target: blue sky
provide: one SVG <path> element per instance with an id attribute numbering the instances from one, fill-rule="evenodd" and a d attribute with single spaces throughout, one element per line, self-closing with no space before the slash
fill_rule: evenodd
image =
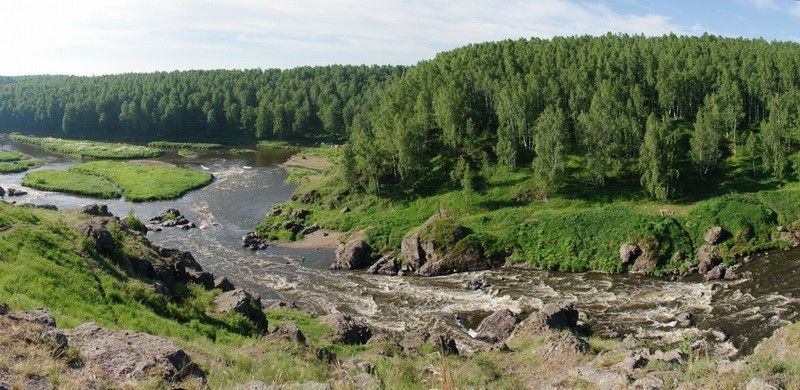
<path id="1" fill-rule="evenodd" d="M 303 65 L 348 64 L 410 64 L 433 57 L 437 52 L 476 42 L 533 36 L 547 38 L 558 35 L 599 34 L 614 32 L 649 35 L 710 33 L 728 36 L 761 37 L 770 40 L 800 40 L 800 2 L 793 0 L 712 0 L 677 1 L 611 0 L 597 1 L 563 0 L 159 0 L 4 0 L 0 8 L 0 75 L 41 74 L 78 74 L 83 75 L 184 69 L 293 67 Z"/>

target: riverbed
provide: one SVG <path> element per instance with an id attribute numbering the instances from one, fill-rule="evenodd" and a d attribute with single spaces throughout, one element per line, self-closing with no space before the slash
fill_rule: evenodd
<path id="1" fill-rule="evenodd" d="M 292 301 L 320 313 L 337 310 L 364 318 L 373 326 L 395 331 L 419 327 L 449 331 L 465 345 L 474 345 L 468 334 L 481 318 L 495 310 L 506 308 L 522 312 L 535 311 L 546 303 L 565 300 L 573 301 L 593 330 L 601 336 L 633 334 L 645 338 L 655 338 L 676 343 L 690 337 L 707 337 L 712 328 L 730 335 L 729 340 L 715 343 L 715 352 L 721 355 L 734 355 L 749 352 L 758 342 L 780 326 L 800 320 L 800 250 L 763 254 L 741 268 L 742 280 L 709 283 L 693 279 L 674 281 L 663 278 L 593 273 L 559 273 L 519 268 L 508 268 L 431 278 L 379 276 L 357 271 L 333 271 L 328 269 L 334 255 L 332 249 L 302 249 L 271 246 L 267 250 L 255 251 L 241 247 L 241 237 L 259 223 L 267 210 L 289 198 L 294 188 L 284 183 L 287 173 L 278 165 L 290 157 L 286 150 L 259 150 L 236 155 L 215 151 L 200 152 L 193 160 L 170 152 L 157 160 L 212 173 L 215 178 L 211 184 L 176 200 L 141 203 L 99 199 L 26 189 L 29 195 L 5 200 L 19 203 L 50 204 L 65 209 L 96 203 L 107 204 L 111 212 L 121 217 L 131 210 L 144 221 L 169 208 L 176 208 L 199 227 L 186 231 L 170 228 L 148 234 L 149 239 L 159 245 L 191 251 L 206 270 L 226 276 L 237 285 L 255 291 L 265 298 Z M 0 140 L 0 150 L 19 150 L 47 162 L 41 169 L 66 169 L 78 163 L 76 159 L 52 154 L 38 148 Z M 691 312 L 697 321 L 695 326 L 687 328 L 676 327 L 675 316 L 683 312 Z M 25 173 L 0 175 L 0 186 L 22 188 L 19 184 Z M 488 287 L 471 292 L 461 285 L 474 278 L 488 282 Z"/>

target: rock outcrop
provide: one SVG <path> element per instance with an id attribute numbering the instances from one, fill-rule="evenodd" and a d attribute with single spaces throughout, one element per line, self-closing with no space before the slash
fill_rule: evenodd
<path id="1" fill-rule="evenodd" d="M 383 256 L 372 265 L 368 270 L 369 273 L 376 274 L 393 276 L 398 274 L 399 269 L 400 265 L 393 254 L 388 254 Z"/>
<path id="2" fill-rule="evenodd" d="M 511 338 L 536 336 L 550 330 L 577 330 L 579 314 L 572 303 L 560 302 L 546 304 L 539 312 L 531 314 L 516 327 L 512 333 Z"/>
<path id="3" fill-rule="evenodd" d="M 476 330 L 475 338 L 492 343 L 501 342 L 509 337 L 520 320 L 519 316 L 515 313 L 507 309 L 503 309 L 493 313 L 481 321 Z"/>
<path id="4" fill-rule="evenodd" d="M 268 322 L 264 313 L 261 308 L 260 298 L 242 289 L 234 289 L 234 290 L 223 293 L 216 297 L 214 302 L 216 310 L 221 313 L 238 313 L 242 315 L 253 323 L 257 330 L 266 333 L 268 328 Z"/>
<path id="5" fill-rule="evenodd" d="M 169 208 L 160 214 L 150 219 L 146 225 L 149 231 L 159 231 L 163 228 L 174 227 L 178 227 L 183 230 L 188 230 L 196 227 L 196 223 L 189 222 L 187 218 L 181 214 L 179 210 L 173 208 Z"/>
<path id="6" fill-rule="evenodd" d="M 730 235 L 726 230 L 719 226 L 714 226 L 707 231 L 704 235 L 704 239 L 707 244 L 712 245 L 716 245 L 726 240 Z"/>
<path id="7" fill-rule="evenodd" d="M 148 334 L 125 331 L 111 331 L 101 328 L 94 324 L 88 323 L 66 332 L 69 345 L 77 349 L 83 361 L 89 368 L 102 372 L 109 378 L 116 381 L 124 381 L 132 379 L 146 379 L 154 376 L 169 382 L 181 381 L 190 376 L 204 381 L 205 374 L 190 358 L 185 352 L 166 339 Z"/>
<path id="8" fill-rule="evenodd" d="M 704 244 L 698 248 L 697 257 L 699 261 L 698 268 L 698 273 L 704 274 L 721 263 L 722 261 L 722 257 L 717 247 L 709 244 Z"/>
<path id="9" fill-rule="evenodd" d="M 90 241 L 99 252 L 106 255 L 112 255 L 116 249 L 116 244 L 114 238 L 107 228 L 107 224 L 111 221 L 108 219 L 91 219 L 80 224 L 77 229 L 78 233 L 88 238 Z"/>
<path id="10" fill-rule="evenodd" d="M 355 320 L 351 316 L 340 313 L 333 313 L 323 317 L 323 321 L 333 329 L 335 334 L 335 338 L 334 342 L 338 342 L 344 344 L 365 344 L 372 336 L 372 330 L 364 324 Z"/>
<path id="11" fill-rule="evenodd" d="M 85 206 L 74 209 L 71 211 L 77 214 L 84 214 L 92 216 L 105 217 L 110 217 L 114 216 L 108 211 L 107 205 L 94 204 L 90 204 Z"/>
<path id="12" fill-rule="evenodd" d="M 366 241 L 366 237 L 362 231 L 353 235 L 344 243 L 339 245 L 336 251 L 335 261 L 330 268 L 335 270 L 342 269 L 352 270 L 353 269 L 360 269 L 368 267 L 372 264 L 373 256 L 373 249 Z"/>

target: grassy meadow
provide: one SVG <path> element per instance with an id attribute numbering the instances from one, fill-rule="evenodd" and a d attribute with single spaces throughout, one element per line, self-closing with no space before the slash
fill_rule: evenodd
<path id="1" fill-rule="evenodd" d="M 104 160 L 81 163 L 66 171 L 50 170 L 32 172 L 23 177 L 23 185 L 42 190 L 62 192 L 105 198 L 124 196 L 126 200 L 137 202 L 159 200 L 175 199 L 192 190 L 200 188 L 210 183 L 213 179 L 213 175 L 173 166 L 164 166 L 143 162 L 125 162 Z"/>
<path id="2" fill-rule="evenodd" d="M 162 151 L 156 148 L 119 143 L 112 143 L 82 140 L 71 140 L 48 137 L 42 137 L 28 136 L 16 133 L 12 133 L 9 137 L 12 141 L 40 147 L 50 152 L 84 158 L 109 159 L 127 159 L 150 158 L 161 156 Z"/>

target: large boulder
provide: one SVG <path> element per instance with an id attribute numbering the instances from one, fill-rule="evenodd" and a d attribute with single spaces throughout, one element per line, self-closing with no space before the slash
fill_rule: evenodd
<path id="1" fill-rule="evenodd" d="M 548 303 L 538 312 L 530 315 L 515 328 L 511 338 L 536 336 L 551 330 L 576 330 L 579 314 L 572 303 L 564 302 Z"/>
<path id="2" fill-rule="evenodd" d="M 443 254 L 447 253 L 446 249 L 468 235 L 471 232 L 467 228 L 453 223 L 447 217 L 445 213 L 437 212 L 421 225 L 407 233 L 401 243 L 401 257 L 405 263 L 416 269 L 420 268 L 424 263 L 437 261 Z"/>
<path id="3" fill-rule="evenodd" d="M 784 230 L 780 232 L 780 240 L 785 243 L 791 248 L 796 248 L 794 247 L 800 246 L 800 238 L 793 232 Z"/>
<path id="4" fill-rule="evenodd" d="M 372 330 L 364 324 L 356 321 L 351 316 L 340 313 L 333 313 L 323 317 L 323 321 L 333 329 L 335 334 L 335 342 L 346 344 L 365 344 L 372 336 Z"/>
<path id="5" fill-rule="evenodd" d="M 476 330 L 475 338 L 483 340 L 492 343 L 500 342 L 509 337 L 520 320 L 519 316 L 515 313 L 507 309 L 503 309 L 495 312 L 483 319 Z"/>
<path id="6" fill-rule="evenodd" d="M 636 244 L 625 243 L 620 246 L 619 250 L 619 254 L 620 260 L 623 264 L 627 264 L 631 263 L 636 260 L 636 259 L 641 253 L 641 248 Z"/>
<path id="7" fill-rule="evenodd" d="M 171 382 L 179 381 L 189 378 L 194 378 L 203 381 L 206 374 L 195 364 L 185 352 L 166 339 L 148 334 L 125 331 L 110 331 L 88 322 L 66 333 L 70 345 L 78 350 L 83 361 L 91 370 L 101 372 L 114 381 L 139 380 L 155 377 Z"/>
<path id="8" fill-rule="evenodd" d="M 360 269 L 370 266 L 373 258 L 372 254 L 373 250 L 370 245 L 366 242 L 363 232 L 352 235 L 344 244 L 339 245 L 336 252 L 335 262 L 331 265 L 330 269 Z"/>
<path id="9" fill-rule="evenodd" d="M 45 341 L 51 345 L 56 352 L 61 352 L 66 349 L 68 345 L 68 341 L 66 337 L 61 331 L 56 328 L 56 322 L 50 311 L 40 308 L 31 310 L 26 312 L 10 314 L 8 318 L 15 322 L 17 326 L 24 327 L 25 329 L 24 333 L 28 334 L 35 333 L 35 339 Z M 7 312 L 9 307 L 5 306 L 2 309 Z"/>
<path id="10" fill-rule="evenodd" d="M 716 246 L 705 244 L 698 248 L 697 255 L 698 260 L 699 258 L 698 271 L 699 273 L 704 274 L 721 263 L 722 261 L 722 257 L 718 248 Z"/>
<path id="11" fill-rule="evenodd" d="M 712 245 L 716 245 L 724 241 L 728 238 L 730 234 L 726 230 L 719 226 L 714 226 L 707 231 L 704 235 L 704 239 L 707 244 Z"/>
<path id="12" fill-rule="evenodd" d="M 398 262 L 393 254 L 388 254 L 383 256 L 371 266 L 368 270 L 368 272 L 373 274 L 388 275 L 392 276 L 397 275 L 400 267 Z"/>
<path id="13" fill-rule="evenodd" d="M 77 228 L 78 233 L 88 238 L 93 245 L 101 254 L 112 255 L 116 248 L 116 244 L 114 238 L 107 228 L 108 219 L 95 218 L 84 222 Z"/>
<path id="14" fill-rule="evenodd" d="M 260 298 L 242 289 L 234 289 L 234 290 L 222 293 L 214 301 L 216 310 L 221 313 L 238 313 L 249 319 L 259 331 L 266 333 L 268 326 L 268 322 L 264 313 L 261 308 Z"/>
<path id="15" fill-rule="evenodd" d="M 501 259 L 486 254 L 481 243 L 468 238 L 460 241 L 451 247 L 446 249 L 446 253 L 441 256 L 436 256 L 436 259 L 427 262 L 418 269 L 417 274 L 423 276 L 435 276 L 461 272 L 466 272 L 484 270 L 494 268 L 500 265 Z"/>

